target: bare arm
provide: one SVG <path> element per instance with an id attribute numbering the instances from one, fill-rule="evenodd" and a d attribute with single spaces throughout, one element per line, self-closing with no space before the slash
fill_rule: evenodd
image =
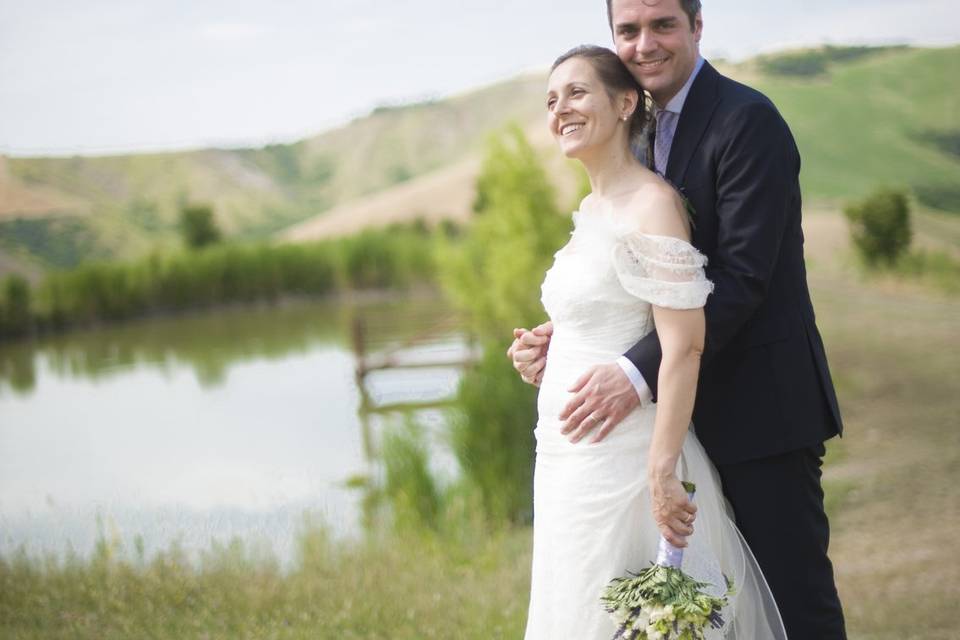
<path id="1" fill-rule="evenodd" d="M 636 280 L 660 282 L 659 289 L 669 288 L 670 282 L 685 288 L 704 274 L 694 248 L 689 247 L 688 262 L 657 266 L 665 262 L 657 252 L 663 249 L 655 244 L 628 250 L 639 252 L 630 254 L 636 260 L 644 259 L 643 251 L 649 252 L 646 270 L 637 276 L 627 268 L 618 274 L 624 287 L 640 296 L 652 295 L 654 321 L 660 334 L 663 356 L 658 378 L 660 394 L 653 436 L 648 456 L 648 475 L 654 517 L 663 536 L 676 547 L 686 546 L 684 537 L 691 534 L 696 508 L 689 500 L 676 474 L 676 466 L 692 415 L 705 336 L 705 317 L 702 305 L 690 308 L 667 297 L 658 305 L 657 288 L 645 290 Z M 564 429 L 572 431 L 571 441 L 579 440 L 597 424 L 601 424 L 594 441 L 601 439 L 623 419 L 639 402 L 636 392 L 617 364 L 605 364 L 590 368 L 571 391 L 576 393 L 560 417 L 567 420 Z M 665 187 L 657 192 L 640 194 L 638 206 L 643 215 L 640 233 L 654 236 L 668 236 L 689 243 L 689 231 L 680 200 L 673 191 Z"/>
<path id="2" fill-rule="evenodd" d="M 592 442 L 601 440 L 620 423 L 622 419 L 642 403 L 637 390 L 619 364 L 615 362 L 590 367 L 568 391 L 574 394 L 559 416 L 565 422 L 561 433 L 570 434 L 571 442 L 577 442 L 599 425 Z M 659 182 L 638 192 L 628 208 L 635 211 L 642 221 L 640 231 L 651 234 L 674 237 L 689 242 L 690 232 L 684 205 L 675 190 L 664 182 Z"/>
<path id="3" fill-rule="evenodd" d="M 653 436 L 648 456 L 647 470 L 655 518 L 662 533 L 674 546 L 681 547 L 687 545 L 680 536 L 692 533 L 690 524 L 697 508 L 690 503 L 676 473 L 676 468 L 692 416 L 701 358 L 704 346 L 705 321 L 703 308 L 678 310 L 653 306 L 653 311 L 663 353 L 658 379 L 659 395 Z"/>

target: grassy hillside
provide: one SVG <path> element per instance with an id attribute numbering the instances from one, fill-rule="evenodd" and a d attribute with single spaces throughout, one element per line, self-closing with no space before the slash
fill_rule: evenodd
<path id="1" fill-rule="evenodd" d="M 462 218 L 469 214 L 473 181 L 484 137 L 513 120 L 526 128 L 561 184 L 571 181 L 543 128 L 541 116 L 545 74 L 533 74 L 443 100 L 409 106 L 381 108 L 345 126 L 293 144 L 243 150 L 216 150 L 88 158 L 0 159 L 0 249 L 9 259 L 0 262 L 5 271 L 25 257 L 45 265 L 68 266 L 91 257 L 130 257 L 177 242 L 176 215 L 184 202 L 210 202 L 227 235 L 242 239 L 272 236 L 300 239 L 342 233 L 417 216 Z M 802 179 L 808 201 L 852 199 L 881 184 L 909 186 L 928 207 L 960 212 L 960 47 L 921 50 L 903 47 L 877 51 L 854 48 L 791 52 L 724 67 L 724 72 L 764 91 L 777 103 L 796 135 L 804 159 Z"/>
<path id="2" fill-rule="evenodd" d="M 765 56 L 737 65 L 719 64 L 721 71 L 764 92 L 774 100 L 792 128 L 803 156 L 802 182 L 808 203 L 835 205 L 839 201 L 856 198 L 881 185 L 901 186 L 916 192 L 925 207 L 960 213 L 960 47 L 937 49 L 830 47 Z M 419 216 L 435 219 L 444 205 L 447 217 L 462 219 L 468 216 L 478 164 L 474 161 L 471 173 L 464 162 L 443 174 L 436 172 L 361 199 L 345 201 L 329 212 L 285 230 L 280 237 L 285 240 L 310 240 L 353 232 L 369 224 L 378 226 Z M 567 170 L 538 113 L 532 114 L 525 131 L 547 164 L 566 207 L 576 185 L 576 176 Z M 545 85 L 545 75 L 538 80 Z"/>
<path id="3" fill-rule="evenodd" d="M 343 127 L 293 144 L 243 150 L 209 150 L 102 157 L 0 159 L 0 249 L 6 248 L 8 255 L 19 249 L 41 258 L 50 266 L 70 266 L 88 257 L 129 257 L 143 253 L 152 247 L 177 243 L 176 218 L 181 205 L 188 202 L 212 203 L 220 224 L 229 235 L 242 238 L 266 237 L 277 230 L 322 212 L 339 203 L 397 185 L 476 152 L 487 133 L 516 118 L 525 119 L 540 111 L 541 78 L 521 77 L 464 95 L 433 103 L 380 109 Z"/>
<path id="4" fill-rule="evenodd" d="M 829 65 L 824 73 L 808 77 L 765 74 L 749 81 L 767 94 L 778 106 L 797 137 L 803 159 L 802 182 L 807 198 L 855 198 L 880 185 L 894 185 L 912 188 L 928 205 L 960 212 L 960 47 L 941 49 L 896 49 L 845 63 Z M 751 64 L 738 69 L 746 76 Z"/>

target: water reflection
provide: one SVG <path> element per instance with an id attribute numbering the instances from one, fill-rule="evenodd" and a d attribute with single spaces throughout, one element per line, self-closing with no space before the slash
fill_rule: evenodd
<path id="1" fill-rule="evenodd" d="M 60 377 L 95 379 L 108 378 L 135 367 L 148 366 L 165 371 L 182 364 L 191 367 L 203 387 L 222 385 L 229 365 L 254 358 L 277 359 L 323 345 L 349 346 L 350 324 L 359 315 L 369 329 L 373 348 L 382 348 L 401 342 L 440 317 L 450 316 L 447 307 L 435 297 L 422 296 L 412 300 L 362 300 L 344 303 L 290 302 L 282 305 L 235 309 L 170 318 L 159 318 L 126 325 L 49 337 L 36 344 L 24 342 L 0 346 L 0 392 L 30 393 L 36 385 L 36 368 L 41 363 Z M 436 338 L 449 337 L 448 332 Z"/>
<path id="2" fill-rule="evenodd" d="M 269 539 L 283 560 L 289 555 L 291 538 L 306 511 L 321 516 L 341 535 L 354 535 L 358 528 L 361 496 L 343 486 L 347 478 L 378 474 L 357 415 L 361 397 L 354 378 L 355 355 L 351 352 L 351 326 L 358 315 L 365 320 L 370 351 L 398 347 L 450 312 L 435 298 L 351 303 L 294 303 L 275 308 L 245 309 L 166 319 L 55 337 L 36 344 L 7 345 L 0 352 L 0 552 L 5 555 L 22 543 L 32 550 L 73 548 L 84 553 L 94 546 L 97 514 L 127 542 L 141 533 L 148 553 L 179 539 L 188 547 L 207 547 L 211 538 Z M 386 370 L 369 375 L 368 394 L 381 403 L 432 400 L 451 394 L 460 376 L 456 368 L 425 368 L 405 372 Z M 462 337 L 447 325 L 418 346 L 401 351 L 406 360 L 456 359 L 464 350 Z M 424 419 L 435 435 L 433 461 L 441 475 L 457 472 L 442 440 L 442 420 L 435 411 Z M 389 417 L 373 415 L 366 427 L 376 435 Z"/>

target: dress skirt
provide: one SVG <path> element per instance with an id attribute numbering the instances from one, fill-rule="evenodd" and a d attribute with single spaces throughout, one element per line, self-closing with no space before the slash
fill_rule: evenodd
<path id="1" fill-rule="evenodd" d="M 525 640 L 610 640 L 616 632 L 616 623 L 601 607 L 600 594 L 611 579 L 647 568 L 656 557 L 660 534 L 652 516 L 650 495 L 646 475 L 647 455 L 655 417 L 655 404 L 635 411 L 599 443 L 589 443 L 590 435 L 573 445 L 559 431 L 560 421 L 540 421 L 536 430 L 537 446 L 534 480 L 534 531 L 530 602 Z M 729 622 L 722 631 L 710 631 L 708 638 L 772 639 L 785 638 L 775 604 L 747 545 L 734 524 L 716 472 L 692 430 L 686 436 L 678 466 L 678 477 L 696 483 L 697 518 L 684 555 L 683 571 L 712 586 L 711 591 L 720 595 L 726 590 L 725 577 L 733 578 L 737 592 L 724 616 Z"/>

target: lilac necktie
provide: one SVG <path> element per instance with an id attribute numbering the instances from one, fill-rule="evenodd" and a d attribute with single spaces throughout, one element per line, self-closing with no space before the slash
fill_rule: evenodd
<path id="1" fill-rule="evenodd" d="M 666 110 L 661 110 L 656 115 L 656 134 L 654 152 L 654 158 L 656 170 L 660 175 L 665 175 L 673 139 L 676 127 L 677 114 Z"/>

